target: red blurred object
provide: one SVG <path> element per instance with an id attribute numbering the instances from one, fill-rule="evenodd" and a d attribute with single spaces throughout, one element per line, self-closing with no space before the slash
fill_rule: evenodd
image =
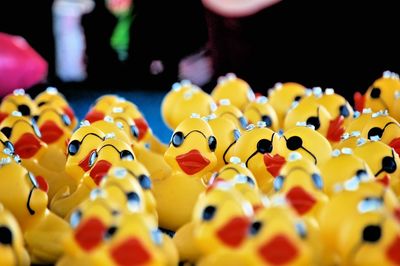
<path id="1" fill-rule="evenodd" d="M 240 1 L 234 0 L 202 0 L 203 4 L 209 9 L 218 14 L 225 17 L 242 17 L 251 15 L 257 13 L 263 9 L 268 7 L 281 1 L 282 0 L 244 0 Z"/>
<path id="2" fill-rule="evenodd" d="M 28 88 L 36 84 L 42 80 L 47 76 L 48 66 L 47 62 L 30 46 L 24 38 L 0 32 L 0 96 L 3 96 L 18 88 Z"/>

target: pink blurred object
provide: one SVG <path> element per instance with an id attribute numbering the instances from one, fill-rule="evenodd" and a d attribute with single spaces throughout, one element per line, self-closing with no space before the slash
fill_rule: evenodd
<path id="1" fill-rule="evenodd" d="M 222 16 L 227 17 L 241 17 L 248 16 L 254 14 L 263 9 L 268 7 L 281 1 L 282 0 L 202 0 L 203 4 L 209 9 L 214 12 Z"/>
<path id="2" fill-rule="evenodd" d="M 47 62 L 30 46 L 24 38 L 0 32 L 0 96 L 3 96 L 18 88 L 28 88 L 36 84 L 41 81 L 47 76 L 48 66 Z"/>

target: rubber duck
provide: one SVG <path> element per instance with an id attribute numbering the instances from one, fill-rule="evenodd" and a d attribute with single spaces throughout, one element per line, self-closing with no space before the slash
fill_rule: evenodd
<path id="1" fill-rule="evenodd" d="M 296 104 L 292 108 L 288 110 L 284 122 L 284 130 L 287 130 L 291 128 L 295 127 L 298 122 L 304 122 L 308 125 L 313 126 L 316 131 L 317 131 L 327 138 L 330 143 L 335 143 L 340 141 L 341 135 L 345 132 L 344 125 L 344 118 L 341 116 L 336 117 L 332 117 L 325 107 L 321 104 L 318 101 L 322 94 L 318 94 L 316 93 L 303 98 Z"/>
<path id="2" fill-rule="evenodd" d="M 18 222 L 24 236 L 26 247 L 30 255 L 32 263 L 40 263 L 44 264 L 53 263 L 62 255 L 62 241 L 70 233 L 70 227 L 66 222 L 47 209 L 48 197 L 47 195 L 48 185 L 43 177 L 36 177 L 12 159 L 1 159 L 0 174 L 0 201 L 4 207 L 12 213 Z M 14 196 L 16 192 L 19 196 Z"/>
<path id="3" fill-rule="evenodd" d="M 12 94 L 9 94 L 4 97 L 0 105 L 0 123 L 9 115 L 15 111 L 19 112 L 23 116 L 30 117 L 37 114 L 37 107 L 30 96 L 26 94 L 24 89 L 15 89 Z"/>
<path id="4" fill-rule="evenodd" d="M 361 132 L 361 137 L 368 139 L 376 138 L 377 137 L 384 143 L 392 147 L 398 155 L 400 152 L 400 126 L 399 122 L 392 117 L 388 115 L 388 113 L 384 111 L 380 111 L 372 114 L 372 118 L 365 124 Z"/>
<path id="5" fill-rule="evenodd" d="M 0 125 L 0 130 L 14 145 L 15 154 L 17 154 L 21 160 L 22 165 L 30 171 L 36 176 L 40 176 L 44 178 L 49 185 L 48 195 L 50 201 L 55 193 L 63 187 L 75 188 L 75 184 L 71 177 L 64 171 L 66 159 L 64 151 L 55 147 L 49 147 L 46 143 L 41 140 L 41 133 L 35 119 L 22 116 L 20 112 L 14 112 L 2 121 Z"/>
<path id="6" fill-rule="evenodd" d="M 377 140 L 372 141 L 361 138 L 359 141 L 358 145 L 354 150 L 354 154 L 364 160 L 369 166 L 376 179 L 386 185 L 391 187 L 397 195 L 400 191 L 400 167 L 399 169 L 400 162 L 399 155 L 395 152 L 393 148 Z"/>
<path id="7" fill-rule="evenodd" d="M 268 98 L 264 96 L 260 96 L 253 101 L 247 104 L 243 112 L 246 118 L 250 124 L 254 124 L 259 121 L 262 121 L 266 123 L 266 126 L 274 131 L 280 130 L 279 125 L 278 117 L 272 105 L 268 102 Z"/>
<path id="8" fill-rule="evenodd" d="M 291 152 L 295 151 L 301 154 L 303 158 L 311 160 L 314 164 L 318 166 L 322 166 L 330 157 L 332 150 L 331 146 L 326 138 L 318 132 L 312 127 L 308 126 L 304 123 L 298 123 L 296 126 L 280 134 L 278 148 L 278 153 L 282 156 L 286 158 L 290 155 Z"/>
<path id="9" fill-rule="evenodd" d="M 367 90 L 363 96 L 360 92 L 355 92 L 354 99 L 356 110 L 360 111 L 364 108 L 371 108 L 373 112 L 377 112 L 381 110 L 388 110 L 389 114 L 397 120 L 400 120 L 400 113 L 397 106 L 399 97 L 398 92 L 400 86 L 400 82 L 399 75 L 395 73 L 389 71 L 385 71 L 380 79 L 375 80 Z"/>
<path id="10" fill-rule="evenodd" d="M 223 99 L 229 99 L 231 103 L 242 111 L 246 108 L 247 104 L 255 100 L 255 95 L 253 91 L 248 83 L 242 79 L 238 78 L 234 73 L 229 73 L 224 76 L 219 77 L 216 87 L 212 90 L 211 95 L 215 102 L 218 102 Z"/>
<path id="11" fill-rule="evenodd" d="M 213 114 L 214 114 L 218 117 L 223 117 L 228 119 L 233 122 L 238 129 L 242 132 L 247 128 L 248 122 L 241 110 L 232 104 L 231 104 L 229 99 L 223 99 L 218 102 L 218 106 L 216 106 L 213 110 Z"/>
<path id="12" fill-rule="evenodd" d="M 372 114 L 373 114 L 372 110 L 368 108 L 366 108 L 361 111 L 362 112 L 355 111 L 351 123 L 346 126 L 346 133 L 357 131 L 361 132 L 367 122 L 372 118 Z"/>
<path id="13" fill-rule="evenodd" d="M 171 142 L 164 156 L 165 160 L 172 170 L 171 175 L 163 180 L 153 180 L 153 192 L 156 199 L 160 227 L 174 231 L 184 224 L 190 221 L 193 207 L 197 200 L 198 195 L 205 190 L 206 184 L 204 180 L 216 166 L 217 159 L 214 153 L 217 146 L 217 142 L 210 127 L 206 121 L 197 116 L 193 116 L 184 120 L 176 129 L 171 138 Z"/>
<path id="14" fill-rule="evenodd" d="M 280 168 L 285 162 L 284 158 L 277 154 L 277 145 L 278 135 L 266 126 L 264 122 L 259 122 L 257 126 L 251 125 L 247 129 L 238 140 L 234 148 L 234 156 L 239 157 L 241 161 L 245 163 L 246 167 L 248 167 L 255 177 L 260 190 L 265 193 L 269 193 L 272 188 L 273 177 L 278 174 Z"/>
<path id="15" fill-rule="evenodd" d="M 35 97 L 34 101 L 38 107 L 51 106 L 57 109 L 60 108 L 62 111 L 62 113 L 68 116 L 70 122 L 69 126 L 68 126 L 70 130 L 74 130 L 76 127 L 78 123 L 78 121 L 75 115 L 74 111 L 71 107 L 63 94 L 59 92 L 57 88 L 53 87 L 47 87 L 46 90 L 40 93 Z"/>
<path id="16" fill-rule="evenodd" d="M 14 217 L 9 211 L 5 210 L 0 202 L 0 264 L 6 266 L 26 266 L 30 265 L 30 258 L 24 246 L 24 242 L 22 233 L 17 221 Z"/>
<path id="17" fill-rule="evenodd" d="M 318 103 L 319 103 L 325 107 L 326 109 L 330 114 L 333 119 L 337 119 L 341 115 L 344 119 L 344 126 L 345 128 L 350 124 L 352 120 L 354 115 L 354 111 L 352 107 L 348 101 L 342 96 L 339 94 L 335 93 L 334 89 L 331 88 L 327 88 L 322 95 L 318 99 Z"/>
<path id="18" fill-rule="evenodd" d="M 89 110 L 85 116 L 84 120 L 86 120 L 90 122 L 88 123 L 92 123 L 99 120 L 103 120 L 104 118 L 116 104 L 122 102 L 126 102 L 126 99 L 117 95 L 110 94 L 106 94 L 96 99 L 94 103 L 90 106 Z M 134 108 L 138 108 L 135 106 L 134 104 Z"/>
<path id="19" fill-rule="evenodd" d="M 285 83 L 276 83 L 274 87 L 268 90 L 268 96 L 269 102 L 273 107 L 276 112 L 280 124 L 279 129 L 283 128 L 284 121 L 286 114 L 291 107 L 294 102 L 298 102 L 301 98 L 305 96 L 307 91 L 303 85 L 297 83 L 291 82 Z"/>
<path id="20" fill-rule="evenodd" d="M 348 149 L 353 149 L 357 147 L 359 139 L 361 135 L 361 132 L 359 131 L 353 131 L 351 132 L 345 132 L 341 137 L 341 141 L 335 145 L 334 144 L 334 149 L 336 149 L 340 150 L 344 148 L 345 149 L 350 148 Z"/>
<path id="21" fill-rule="evenodd" d="M 359 188 L 359 183 L 371 181 L 375 179 L 375 177 L 367 163 L 362 159 L 355 155 L 353 153 L 352 149 L 348 148 L 344 148 L 340 150 L 335 148 L 330 159 L 323 164 L 320 169 L 323 180 L 324 185 L 323 190 L 329 197 L 343 190 L 355 190 Z M 341 171 L 337 171 L 338 168 Z"/>
<path id="22" fill-rule="evenodd" d="M 214 101 L 211 96 L 206 93 L 196 86 L 189 81 L 184 80 L 179 83 L 173 83 L 171 91 L 166 94 L 162 102 L 161 108 L 161 112 L 164 122 L 169 128 L 173 130 L 185 119 L 191 116 L 192 112 L 198 114 L 201 116 L 206 116 L 210 115 L 212 111 L 211 108 L 215 105 Z"/>

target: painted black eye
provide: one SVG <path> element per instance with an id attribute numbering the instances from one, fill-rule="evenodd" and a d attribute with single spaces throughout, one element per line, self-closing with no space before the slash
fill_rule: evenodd
<path id="1" fill-rule="evenodd" d="M 262 222 L 258 221 L 254 222 L 251 225 L 249 231 L 251 236 L 252 235 L 256 235 L 261 229 L 263 225 Z"/>
<path id="2" fill-rule="evenodd" d="M 370 96 L 372 97 L 370 98 L 376 99 L 380 97 L 381 92 L 380 88 L 376 87 L 374 87 L 371 91 Z"/>
<path id="3" fill-rule="evenodd" d="M 294 100 L 294 101 L 299 102 L 301 100 L 302 96 L 299 95 L 295 97 Z"/>
<path id="4" fill-rule="evenodd" d="M 32 115 L 32 119 L 36 122 L 39 120 L 39 116 L 38 115 L 34 115 L 33 117 Z"/>
<path id="5" fill-rule="evenodd" d="M 214 152 L 217 146 L 217 141 L 215 137 L 214 136 L 210 136 L 208 139 L 208 144 L 210 151 Z"/>
<path id="6" fill-rule="evenodd" d="M 134 208 L 135 210 L 140 203 L 140 198 L 138 194 L 135 192 L 132 191 L 127 193 L 126 194 L 127 201 L 129 206 Z"/>
<path id="7" fill-rule="evenodd" d="M 322 178 L 319 174 L 315 173 L 313 174 L 312 175 L 312 180 L 314 185 L 317 189 L 322 190 L 323 186 L 323 182 Z"/>
<path id="8" fill-rule="evenodd" d="M 147 176 L 142 174 L 142 175 L 139 176 L 138 179 L 141 186 L 144 190 L 148 190 L 151 189 L 152 184 L 151 179 Z"/>
<path id="9" fill-rule="evenodd" d="M 370 139 L 375 136 L 379 136 L 377 137 L 381 138 L 383 134 L 383 130 L 381 128 L 377 127 L 375 127 L 371 128 L 368 132 L 368 139 Z"/>
<path id="10" fill-rule="evenodd" d="M 113 226 L 112 226 L 108 228 L 104 235 L 104 239 L 110 239 L 117 231 L 117 227 Z"/>
<path id="11" fill-rule="evenodd" d="M 95 163 L 98 157 L 98 155 L 96 151 L 95 151 L 93 152 L 92 152 L 89 158 L 89 167 L 92 167 Z"/>
<path id="12" fill-rule="evenodd" d="M 70 116 L 65 115 L 67 114 L 63 114 L 62 113 L 61 118 L 65 126 L 69 126 L 71 125 L 71 121 L 69 117 Z"/>
<path id="13" fill-rule="evenodd" d="M 307 236 L 307 231 L 305 226 L 304 223 L 300 222 L 299 222 L 295 224 L 295 228 L 298 235 L 303 239 L 305 239 Z"/>
<path id="14" fill-rule="evenodd" d="M 255 182 L 254 181 L 251 177 L 247 176 L 246 177 L 246 181 L 250 186 L 255 187 Z"/>
<path id="15" fill-rule="evenodd" d="M 318 117 L 309 117 L 306 122 L 307 125 L 311 125 L 314 126 L 315 130 L 318 130 L 320 127 L 320 121 Z"/>
<path id="16" fill-rule="evenodd" d="M 208 221 L 212 219 L 213 219 L 214 216 L 216 211 L 216 207 L 212 206 L 207 206 L 203 211 L 202 218 L 203 220 Z"/>
<path id="17" fill-rule="evenodd" d="M 44 101 L 40 102 L 36 105 L 39 107 L 40 107 L 46 104 L 46 102 Z"/>
<path id="18" fill-rule="evenodd" d="M 396 164 L 395 160 L 391 157 L 387 156 L 382 159 L 382 168 L 385 172 L 390 173 L 391 173 L 395 172 L 397 167 Z"/>
<path id="19" fill-rule="evenodd" d="M 247 119 L 243 116 L 239 118 L 239 121 L 242 128 L 246 128 L 248 124 L 248 123 Z"/>
<path id="20" fill-rule="evenodd" d="M 8 138 L 10 138 L 11 137 L 12 129 L 13 128 L 7 127 L 3 127 L 1 130 L 2 133 Z"/>
<path id="21" fill-rule="evenodd" d="M 171 142 L 174 147 L 178 147 L 181 146 L 184 140 L 184 136 L 183 133 L 178 131 L 179 132 L 175 132 L 172 137 Z"/>
<path id="22" fill-rule="evenodd" d="M 275 191 L 278 192 L 282 189 L 284 181 L 284 177 L 280 175 L 276 177 L 275 176 L 273 184 L 274 188 Z"/>
<path id="23" fill-rule="evenodd" d="M 293 136 L 286 140 L 286 145 L 289 150 L 294 151 L 300 148 L 301 148 L 303 143 L 301 138 L 297 136 Z"/>
<path id="24" fill-rule="evenodd" d="M 18 111 L 24 116 L 30 116 L 31 114 L 30 108 L 26 105 L 24 104 L 20 104 L 22 105 L 18 105 Z"/>
<path id="25" fill-rule="evenodd" d="M 79 224 L 81 220 L 82 216 L 82 214 L 81 210 L 78 210 L 74 212 L 71 215 L 70 219 L 70 223 L 72 227 L 72 228 L 76 228 Z"/>
<path id="26" fill-rule="evenodd" d="M 381 231 L 381 227 L 378 225 L 369 225 L 364 228 L 362 237 L 364 241 L 373 243 L 379 241 L 381 237 L 382 232 Z"/>
<path id="27" fill-rule="evenodd" d="M 120 152 L 120 158 L 124 160 L 134 161 L 132 160 L 134 160 L 134 155 L 132 154 L 133 153 L 127 150 L 124 150 Z"/>
<path id="28" fill-rule="evenodd" d="M 137 139 L 139 136 L 139 130 L 136 125 L 131 125 L 130 128 L 131 134 Z"/>
<path id="29" fill-rule="evenodd" d="M 339 108 L 340 113 L 342 116 L 346 118 L 350 116 L 350 112 L 346 105 L 341 105 Z"/>
<path id="30" fill-rule="evenodd" d="M 358 170 L 357 169 L 356 175 L 359 180 L 363 180 L 368 174 L 367 174 L 366 170 L 362 169 Z"/>
<path id="31" fill-rule="evenodd" d="M 261 117 L 262 121 L 266 123 L 266 127 L 268 127 L 268 128 L 272 126 L 272 121 L 270 117 L 271 116 L 265 115 L 264 115 Z"/>
<path id="32" fill-rule="evenodd" d="M 0 226 L 0 244 L 3 245 L 12 245 L 13 240 L 13 236 L 11 231 L 8 227 L 2 226 Z"/>
<path id="33" fill-rule="evenodd" d="M 241 134 L 239 130 L 238 129 L 234 129 L 233 132 L 234 138 L 236 142 L 239 138 L 240 138 Z"/>
<path id="34" fill-rule="evenodd" d="M 258 141 L 257 146 L 257 151 L 263 154 L 267 153 L 271 153 L 273 148 L 272 143 L 270 140 L 266 139 L 262 139 Z"/>
<path id="35" fill-rule="evenodd" d="M 81 142 L 77 140 L 74 140 L 70 142 L 68 146 L 68 154 L 73 156 L 77 154 L 80 148 Z"/>
<path id="36" fill-rule="evenodd" d="M 4 143 L 3 141 L 3 146 L 4 144 L 5 148 L 9 150 L 11 154 L 14 154 L 15 153 L 15 149 L 13 145 L 10 141 L 5 141 Z"/>

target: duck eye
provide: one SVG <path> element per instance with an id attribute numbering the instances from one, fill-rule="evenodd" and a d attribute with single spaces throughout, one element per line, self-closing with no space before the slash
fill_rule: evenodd
<path id="1" fill-rule="evenodd" d="M 4 145 L 6 149 L 8 149 L 11 154 L 14 154 L 15 152 L 15 150 L 13 145 L 10 141 L 6 141 L 2 144 Z"/>
<path id="2" fill-rule="evenodd" d="M 94 164 L 96 161 L 98 157 L 98 155 L 96 151 L 93 151 L 90 156 L 89 159 L 89 167 L 91 168 Z"/>
<path id="3" fill-rule="evenodd" d="M 251 225 L 249 231 L 250 229 L 250 233 L 251 235 L 255 235 L 259 232 L 263 225 L 262 222 L 258 221 L 254 222 Z"/>
<path id="4" fill-rule="evenodd" d="M 234 129 L 233 132 L 235 142 L 236 141 L 240 138 L 241 134 L 239 130 L 238 129 Z"/>
<path id="5" fill-rule="evenodd" d="M 3 245 L 10 245 L 11 247 L 13 240 L 13 236 L 11 231 L 8 227 L 4 226 L 0 226 L 0 244 Z"/>
<path id="6" fill-rule="evenodd" d="M 151 189 L 151 179 L 146 175 L 143 174 L 138 177 L 138 179 L 140 184 L 142 188 L 146 190 Z"/>
<path id="7" fill-rule="evenodd" d="M 7 127 L 3 127 L 1 130 L 2 133 L 8 138 L 10 138 L 11 137 L 12 129 L 13 128 Z"/>
<path id="8" fill-rule="evenodd" d="M 120 152 L 120 158 L 124 160 L 133 161 L 134 159 L 134 155 L 132 154 L 133 153 L 127 150 L 124 150 Z"/>
<path id="9" fill-rule="evenodd" d="M 76 228 L 80 222 L 82 217 L 82 213 L 81 210 L 78 210 L 74 212 L 71 214 L 70 221 L 70 225 L 73 227 L 71 228 Z"/>
<path id="10" fill-rule="evenodd" d="M 363 180 L 367 179 L 368 174 L 367 174 L 366 170 L 362 169 L 361 169 L 357 171 L 356 174 L 357 178 L 361 181 L 365 181 Z"/>
<path id="11" fill-rule="evenodd" d="M 286 145 L 289 150 L 294 151 L 300 148 L 301 148 L 303 143 L 301 138 L 297 136 L 293 136 L 286 140 Z"/>
<path id="12" fill-rule="evenodd" d="M 40 107 L 46 104 L 46 102 L 44 101 L 40 102 L 36 105 L 39 107 Z"/>
<path id="13" fill-rule="evenodd" d="M 391 157 L 387 156 L 382 159 L 382 168 L 385 172 L 389 173 L 393 173 L 395 172 L 397 167 L 396 164 L 395 160 Z"/>
<path id="14" fill-rule="evenodd" d="M 72 156 L 76 155 L 78 153 L 81 143 L 81 142 L 77 140 L 74 140 L 70 142 L 68 146 L 68 154 Z"/>
<path id="15" fill-rule="evenodd" d="M 346 105 L 341 105 L 339 108 L 340 115 L 341 115 L 345 118 L 349 117 L 350 116 L 350 112 Z"/>
<path id="16" fill-rule="evenodd" d="M 317 189 L 322 190 L 323 186 L 323 182 L 321 176 L 319 174 L 315 173 L 313 173 L 312 176 L 312 180 L 314 184 L 314 185 Z"/>
<path id="17" fill-rule="evenodd" d="M 39 119 L 39 115 L 36 115 L 32 116 L 32 118 L 36 123 Z"/>
<path id="18" fill-rule="evenodd" d="M 128 201 L 128 206 L 133 210 L 137 210 L 140 203 L 140 199 L 139 195 L 135 192 L 131 191 L 131 192 L 126 193 L 127 203 Z"/>
<path id="19" fill-rule="evenodd" d="M 371 128 L 368 132 L 368 139 L 370 139 L 375 136 L 379 136 L 377 137 L 381 138 L 383 134 L 383 130 L 381 128 L 377 127 L 375 127 Z"/>
<path id="20" fill-rule="evenodd" d="M 306 122 L 306 124 L 314 126 L 315 130 L 318 130 L 320 127 L 320 121 L 318 117 L 312 116 L 314 117 L 309 117 Z"/>
<path id="21" fill-rule="evenodd" d="M 272 126 L 272 121 L 270 117 L 271 116 L 265 115 L 264 114 L 261 118 L 261 119 L 264 123 L 265 122 L 267 128 L 268 126 L 268 128 Z"/>
<path id="22" fill-rule="evenodd" d="M 130 126 L 131 134 L 136 138 L 134 139 L 138 139 L 139 135 L 139 131 L 136 125 L 132 125 Z"/>
<path id="23" fill-rule="evenodd" d="M 179 132 L 175 132 L 172 137 L 171 142 L 174 147 L 178 147 L 182 145 L 184 138 L 184 136 L 182 132 L 178 131 Z"/>
<path id="24" fill-rule="evenodd" d="M 109 239 L 116 233 L 117 229 L 117 228 L 118 227 L 112 226 L 108 228 L 104 235 L 104 239 Z"/>
<path id="25" fill-rule="evenodd" d="M 40 137 L 42 136 L 36 121 L 32 118 L 31 122 L 32 124 L 32 128 L 35 134 L 38 138 L 42 138 Z"/>
<path id="26" fill-rule="evenodd" d="M 299 102 L 301 100 L 302 96 L 298 95 L 294 98 L 295 103 L 296 102 Z"/>
<path id="27" fill-rule="evenodd" d="M 70 116 L 65 115 L 67 114 L 63 114 L 62 113 L 61 118 L 65 126 L 69 126 L 71 125 L 71 121 L 69 117 Z"/>
<path id="28" fill-rule="evenodd" d="M 373 243 L 379 241 L 382 233 L 381 226 L 377 225 L 367 225 L 363 230 L 362 237 L 363 241 Z"/>
<path id="29" fill-rule="evenodd" d="M 24 116 L 30 116 L 31 112 L 29 107 L 27 105 L 23 104 L 19 105 L 18 106 L 18 111 Z"/>
<path id="30" fill-rule="evenodd" d="M 251 177 L 247 176 L 246 177 L 246 181 L 250 186 L 255 187 L 255 182 Z"/>
<path id="31" fill-rule="evenodd" d="M 214 152 L 216 148 L 217 144 L 217 141 L 215 137 L 214 136 L 210 136 L 208 139 L 208 144 L 210 151 Z"/>
<path id="32" fill-rule="evenodd" d="M 207 206 L 204 210 L 202 215 L 202 219 L 206 221 L 207 221 L 211 220 L 214 216 L 216 211 L 216 207 L 212 206 Z"/>
<path id="33" fill-rule="evenodd" d="M 374 87 L 371 91 L 370 96 L 372 97 L 370 98 L 376 99 L 380 97 L 381 92 L 380 88 L 376 87 Z"/>
<path id="34" fill-rule="evenodd" d="M 271 153 L 273 148 L 272 143 L 270 140 L 264 139 L 262 139 L 258 141 L 257 146 L 257 151 L 263 154 L 267 153 Z"/>
<path id="35" fill-rule="evenodd" d="M 305 239 L 307 236 L 307 231 L 305 226 L 304 223 L 300 222 L 298 222 L 295 224 L 295 228 L 298 235 L 303 239 Z"/>
<path id="36" fill-rule="evenodd" d="M 241 116 L 240 118 L 239 116 L 239 121 L 242 128 L 246 128 L 248 124 L 248 123 L 247 119 L 243 116 Z"/>
<path id="37" fill-rule="evenodd" d="M 275 191 L 278 192 L 282 189 L 284 181 L 284 177 L 280 175 L 276 177 L 275 176 L 273 184 L 274 188 Z"/>

